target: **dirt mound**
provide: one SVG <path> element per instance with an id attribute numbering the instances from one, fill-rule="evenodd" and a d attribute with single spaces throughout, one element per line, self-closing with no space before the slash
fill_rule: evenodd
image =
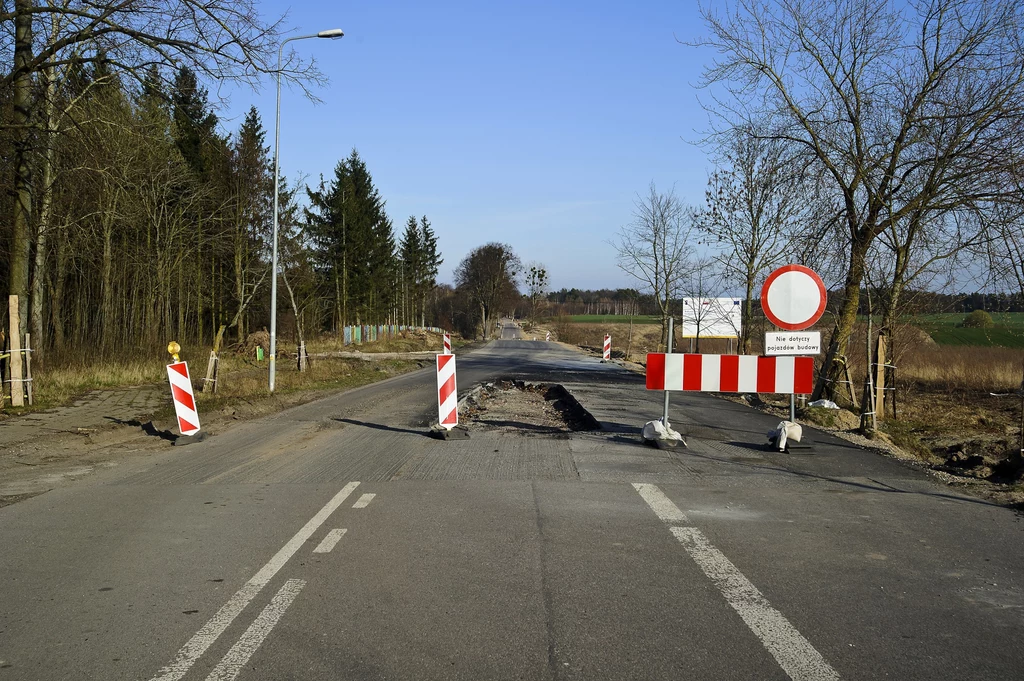
<path id="1" fill-rule="evenodd" d="M 269 355 L 270 341 L 270 336 L 268 331 L 264 329 L 250 334 L 241 342 L 234 346 L 234 350 L 240 355 L 255 356 L 257 347 L 262 348 L 265 356 Z"/>

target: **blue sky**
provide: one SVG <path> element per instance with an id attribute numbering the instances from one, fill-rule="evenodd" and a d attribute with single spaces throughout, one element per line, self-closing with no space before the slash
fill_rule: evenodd
<path id="1" fill-rule="evenodd" d="M 701 202 L 709 166 L 703 151 L 692 144 L 708 124 L 694 88 L 707 55 L 677 42 L 700 35 L 703 30 L 694 2 L 504 2 L 283 2 L 268 0 L 261 5 L 267 17 L 288 11 L 293 36 L 338 27 L 347 33 L 341 40 L 308 40 L 289 44 L 304 56 L 314 56 L 331 83 L 317 94 L 324 101 L 315 106 L 296 89 L 282 93 L 281 165 L 286 175 L 330 176 L 336 163 L 355 147 L 365 159 L 399 232 L 410 214 L 430 217 L 444 258 L 439 280 L 451 283 L 453 267 L 473 248 L 493 240 L 509 243 L 525 263 L 544 263 L 554 289 L 635 286 L 616 266 L 614 248 L 607 243 L 631 217 L 635 196 L 654 181 L 661 190 L 674 186 L 684 201 Z M 274 87 L 268 79 L 263 92 L 233 91 L 223 115 L 225 129 L 234 130 L 251 104 L 259 108 L 272 143 L 274 123 Z"/>

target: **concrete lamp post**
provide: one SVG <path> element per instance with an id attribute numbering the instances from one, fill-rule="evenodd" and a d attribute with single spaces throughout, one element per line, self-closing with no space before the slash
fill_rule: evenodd
<path id="1" fill-rule="evenodd" d="M 292 41 L 314 38 L 338 39 L 344 36 L 344 32 L 340 29 L 330 29 L 314 34 L 291 37 L 282 41 L 279 48 L 277 72 L 277 95 L 274 156 L 273 236 L 272 255 L 271 310 L 269 361 L 269 390 L 272 394 L 275 388 L 276 368 L 277 287 L 278 269 L 279 178 L 280 103 L 281 99 L 281 75 L 283 51 L 285 44 Z"/>

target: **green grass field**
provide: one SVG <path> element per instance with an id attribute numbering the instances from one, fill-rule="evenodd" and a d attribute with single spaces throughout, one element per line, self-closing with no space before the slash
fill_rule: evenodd
<path id="1" fill-rule="evenodd" d="M 964 328 L 959 326 L 966 315 L 959 313 L 944 313 L 940 314 L 917 315 L 906 320 L 928 333 L 939 345 L 974 346 L 994 346 L 1014 348 L 1024 348 L 1024 313 L 991 313 L 996 326 L 990 329 Z"/>
<path id="2" fill-rule="evenodd" d="M 904 320 L 926 331 L 940 345 L 1020 348 L 1024 349 L 1024 313 L 991 313 L 996 327 L 989 329 L 965 328 L 959 326 L 967 314 L 959 313 L 919 314 Z M 570 317 L 572 323 L 587 324 L 628 324 L 630 319 L 629 315 L 574 315 Z M 634 324 L 660 324 L 660 318 L 656 315 L 642 315 L 632 317 Z"/>
<path id="3" fill-rule="evenodd" d="M 573 315 L 570 318 L 573 323 L 592 323 L 597 324 L 602 323 L 629 324 L 631 317 L 626 315 Z M 656 315 L 639 315 L 632 317 L 633 324 L 660 324 L 660 317 Z"/>

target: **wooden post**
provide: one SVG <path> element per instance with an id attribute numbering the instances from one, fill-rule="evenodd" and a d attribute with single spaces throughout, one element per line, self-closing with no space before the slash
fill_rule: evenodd
<path id="1" fill-rule="evenodd" d="M 886 348 L 885 333 L 879 333 L 876 341 L 875 358 L 875 416 L 876 420 L 882 420 L 885 416 L 885 378 Z"/>
<path id="2" fill-rule="evenodd" d="M 897 405 L 897 395 L 896 368 L 894 365 L 891 372 L 891 378 L 890 382 L 893 388 L 892 392 L 893 418 L 898 420 Z"/>
<path id="3" fill-rule="evenodd" d="M 9 357 L 6 342 L 6 336 L 3 330 L 0 328 L 0 409 L 2 409 L 6 401 L 6 394 L 4 390 L 6 372 L 9 365 Z"/>
<path id="4" fill-rule="evenodd" d="M 22 369 L 21 340 L 18 295 L 9 295 L 10 342 L 10 366 L 11 404 L 15 407 L 24 407 L 24 387 Z"/>
<path id="5" fill-rule="evenodd" d="M 219 349 L 226 327 L 225 325 L 221 325 L 215 337 L 215 342 L 209 358 L 207 370 L 203 385 L 202 392 L 216 394 L 217 390 L 217 381 L 219 374 Z"/>
<path id="6" fill-rule="evenodd" d="M 845 357 L 841 356 L 839 360 L 842 364 L 843 370 L 842 376 L 843 375 L 850 397 L 852 405 L 855 410 L 859 410 L 859 401 L 856 394 L 856 390 L 852 381 L 852 377 Z"/>
<path id="7" fill-rule="evenodd" d="M 203 384 L 202 392 L 207 394 L 216 392 L 216 377 L 218 361 L 217 351 L 211 350 L 208 361 L 207 369 Z"/>
<path id="8" fill-rule="evenodd" d="M 304 341 L 301 341 L 298 350 L 298 368 L 300 372 L 306 371 L 308 367 L 308 355 Z"/>
<path id="9" fill-rule="evenodd" d="M 32 358 L 31 355 L 31 338 L 30 334 L 26 334 L 25 339 L 25 384 L 28 402 L 29 406 L 32 406 L 34 402 L 33 397 L 33 389 L 31 365 Z"/>

